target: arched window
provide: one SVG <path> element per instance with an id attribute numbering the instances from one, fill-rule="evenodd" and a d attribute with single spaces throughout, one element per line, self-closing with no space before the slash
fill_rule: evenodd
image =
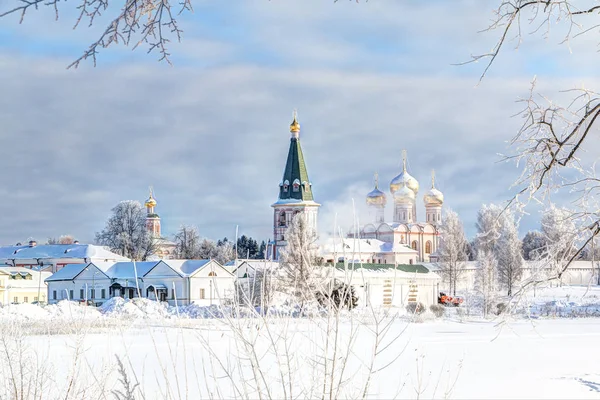
<path id="1" fill-rule="evenodd" d="M 432 245 L 431 241 L 427 241 L 425 247 L 425 253 L 427 254 L 431 254 L 432 250 L 432 248 L 431 250 Z"/>
<path id="2" fill-rule="evenodd" d="M 410 265 L 414 264 L 413 263 L 413 259 L 410 259 L 409 262 Z"/>
<path id="3" fill-rule="evenodd" d="M 293 192 L 297 192 L 299 191 L 300 183 L 298 179 L 295 179 L 293 183 Z"/>
<path id="4" fill-rule="evenodd" d="M 418 243 L 416 240 L 412 242 L 411 246 L 413 250 L 418 250 Z"/>
<path id="5" fill-rule="evenodd" d="M 285 212 L 281 212 L 279 215 L 279 226 L 281 227 L 285 227 L 286 225 L 286 214 Z"/>
<path id="6" fill-rule="evenodd" d="M 213 271 L 212 271 L 207 275 L 210 277 L 215 277 L 217 276 L 215 272 Z"/>

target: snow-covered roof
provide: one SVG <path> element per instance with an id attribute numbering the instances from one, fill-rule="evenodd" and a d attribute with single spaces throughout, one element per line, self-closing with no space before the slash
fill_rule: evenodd
<path id="1" fill-rule="evenodd" d="M 85 264 L 79 263 L 81 264 L 68 264 L 55 273 L 49 277 L 44 280 L 47 281 L 54 281 L 71 280 L 81 273 L 84 269 L 88 267 L 89 264 Z"/>
<path id="2" fill-rule="evenodd" d="M 189 276 L 193 274 L 200 269 L 207 265 L 211 261 L 209 258 L 204 260 L 164 260 L 164 262 L 176 271 L 183 276 Z"/>
<path id="3" fill-rule="evenodd" d="M 93 260 L 111 260 L 113 261 L 128 260 L 127 258 L 112 252 L 100 246 L 88 244 L 54 244 L 56 245 L 16 246 L 0 246 L 0 260 L 43 259 L 80 259 L 87 258 Z"/>
<path id="4" fill-rule="evenodd" d="M 0 265 L 0 273 L 3 274 L 11 275 L 17 273 L 23 274 L 24 273 L 38 273 L 39 271 L 35 269 L 33 269 L 22 267 L 15 267 L 8 265 Z M 46 271 L 41 271 L 42 275 L 50 276 L 51 274 L 50 272 Z"/>
<path id="5" fill-rule="evenodd" d="M 147 273 L 155 266 L 161 261 L 150 261 L 136 262 L 128 261 L 126 262 L 122 262 L 112 263 L 106 271 L 106 273 L 110 278 L 115 279 L 130 279 L 135 280 L 136 274 L 138 278 L 143 277 Z"/>
<path id="6" fill-rule="evenodd" d="M 244 265 L 253 270 L 258 270 L 263 269 L 268 270 L 276 268 L 279 266 L 279 262 L 275 261 L 265 260 L 260 260 L 253 259 L 249 260 L 246 260 L 238 264 L 238 267 L 233 270 L 233 274 L 240 268 Z"/>

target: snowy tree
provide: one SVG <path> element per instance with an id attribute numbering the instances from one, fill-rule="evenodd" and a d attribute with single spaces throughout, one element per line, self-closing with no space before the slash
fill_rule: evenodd
<path id="1" fill-rule="evenodd" d="M 457 213 L 448 208 L 442 220 L 442 231 L 440 249 L 440 272 L 448 285 L 449 292 L 456 296 L 456 287 L 460 276 L 464 273 L 465 263 L 467 260 L 467 241 L 464 232 L 463 225 Z"/>
<path id="2" fill-rule="evenodd" d="M 526 260 L 536 260 L 540 258 L 545 248 L 545 242 L 543 233 L 536 230 L 527 232 L 522 242 L 522 246 L 523 258 Z"/>
<path id="3" fill-rule="evenodd" d="M 501 207 L 494 204 L 486 205 L 484 203 L 478 212 L 476 225 L 477 231 L 477 235 L 475 239 L 476 248 L 476 252 L 481 251 L 495 255 L 495 251 L 497 243 L 500 237 L 501 221 L 501 217 L 503 213 L 503 209 Z"/>
<path id="4" fill-rule="evenodd" d="M 157 245 L 156 240 L 146 228 L 146 212 L 143 206 L 137 201 L 126 200 L 121 202 L 112 209 L 112 214 L 108 220 L 104 229 L 100 232 L 96 234 L 96 242 L 101 245 L 106 246 L 112 251 L 135 260 L 145 260 L 156 252 Z"/>
<path id="5" fill-rule="evenodd" d="M 478 252 L 477 268 L 475 278 L 475 289 L 482 295 L 483 309 L 484 315 L 486 318 L 490 311 L 495 297 L 495 292 L 497 289 L 496 284 L 497 264 L 495 255 L 490 251 L 483 248 Z"/>
<path id="6" fill-rule="evenodd" d="M 62 235 L 58 238 L 48 238 L 46 244 L 74 244 L 75 240 L 73 236 L 71 235 Z"/>
<path id="7" fill-rule="evenodd" d="M 322 286 L 321 277 L 322 267 L 321 269 L 322 261 L 318 254 L 317 237 L 316 233 L 307 222 L 303 214 L 298 214 L 292 221 L 287 231 L 286 239 L 287 243 L 280 255 L 278 274 L 279 283 L 281 284 L 281 290 L 293 296 L 302 305 L 307 301 L 311 301 L 316 299 L 316 295 Z"/>
<path id="8" fill-rule="evenodd" d="M 564 208 L 558 208 L 553 203 L 544 213 L 542 217 L 542 231 L 546 245 L 542 257 L 549 265 L 551 269 L 551 277 L 555 276 L 560 279 L 570 262 L 574 260 L 580 252 L 580 248 L 577 245 L 580 233 L 576 226 L 572 211 Z"/>
<path id="9" fill-rule="evenodd" d="M 175 256 L 180 259 L 203 259 L 200 255 L 200 244 L 201 240 L 197 228 L 190 226 L 182 225 L 174 237 L 174 241 L 176 245 L 175 252 Z"/>
<path id="10" fill-rule="evenodd" d="M 510 210 L 505 210 L 500 218 L 501 224 L 499 234 L 499 238 L 496 243 L 494 252 L 497 262 L 498 278 L 499 284 L 507 290 L 508 297 L 512 295 L 514 286 L 521 280 L 523 270 L 522 243 L 519 239 L 518 234 L 518 226 L 515 220 L 514 215 Z"/>
<path id="11" fill-rule="evenodd" d="M 565 257 L 570 251 L 556 247 L 557 241 L 545 246 L 548 251 L 557 250 L 555 254 L 546 254 L 554 259 L 561 258 L 565 261 L 555 264 L 554 278 L 559 278 L 577 256 L 600 232 L 599 196 L 600 192 L 599 178 L 596 172 L 596 158 L 585 155 L 594 148 L 600 121 L 600 96 L 583 81 L 578 87 L 557 88 L 565 98 L 560 102 L 553 101 L 551 95 L 536 93 L 536 79 L 534 78 L 528 96 L 518 101 L 524 106 L 520 114 L 523 124 L 511 141 L 512 153 L 504 159 L 515 161 L 522 169 L 521 175 L 515 182 L 518 191 L 512 202 L 521 210 L 531 201 L 540 204 L 550 205 L 550 196 L 560 196 L 577 205 L 577 212 L 569 211 L 569 217 L 574 221 L 580 239 L 575 245 L 575 253 L 570 257 Z M 573 40 L 589 35 L 596 36 L 600 14 L 600 7 L 595 1 L 579 2 L 568 0 L 550 0 L 540 1 L 514 0 L 510 1 L 499 1 L 487 31 L 498 31 L 498 39 L 492 50 L 475 55 L 465 63 L 487 61 L 480 77 L 480 82 L 511 39 L 519 44 L 526 37 L 521 34 L 526 31 L 524 24 L 530 24 L 531 38 L 538 34 L 547 39 L 551 30 L 564 32 L 559 41 L 545 40 L 546 43 L 560 43 L 569 46 Z M 596 53 L 596 46 L 588 45 L 591 54 Z"/>
<path id="12" fill-rule="evenodd" d="M 228 241 L 224 241 L 226 242 L 217 243 L 216 252 L 214 259 L 223 265 L 235 259 L 235 250 L 233 244 Z"/>

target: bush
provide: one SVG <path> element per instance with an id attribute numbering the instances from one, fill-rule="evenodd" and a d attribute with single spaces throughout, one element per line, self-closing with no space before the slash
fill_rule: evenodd
<path id="1" fill-rule="evenodd" d="M 503 313 L 506 309 L 506 304 L 504 303 L 498 303 L 496 306 L 497 310 L 496 311 L 496 315 L 499 315 Z"/>
<path id="2" fill-rule="evenodd" d="M 407 312 L 411 314 L 415 314 L 419 315 L 423 313 L 426 309 L 423 303 L 419 302 L 417 303 L 409 303 L 406 307 Z"/>
<path id="3" fill-rule="evenodd" d="M 440 318 L 444 316 L 445 312 L 445 308 L 443 305 L 437 304 L 432 304 L 430 307 L 430 311 L 434 314 L 436 318 Z"/>

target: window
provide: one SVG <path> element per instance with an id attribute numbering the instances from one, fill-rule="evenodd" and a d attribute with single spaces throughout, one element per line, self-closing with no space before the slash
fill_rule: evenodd
<path id="1" fill-rule="evenodd" d="M 94 299 L 95 297 L 95 289 L 92 289 L 90 290 L 91 294 L 91 299 Z"/>
<path id="2" fill-rule="evenodd" d="M 101 289 L 101 298 L 104 299 L 106 298 L 106 291 L 105 289 Z"/>
<path id="3" fill-rule="evenodd" d="M 425 251 L 427 254 L 431 254 L 432 248 L 431 250 L 432 245 L 431 241 L 427 241 L 425 247 Z"/>
<path id="4" fill-rule="evenodd" d="M 205 290 L 204 288 L 200 288 L 200 299 L 204 299 L 206 298 L 205 295 Z"/>
<path id="5" fill-rule="evenodd" d="M 27 274 L 25 278 L 27 280 L 32 280 L 32 276 L 31 274 Z"/>
<path id="6" fill-rule="evenodd" d="M 53 300 L 56 300 L 57 298 L 57 292 L 55 289 L 53 292 Z"/>
<path id="7" fill-rule="evenodd" d="M 23 301 L 25 302 L 23 303 L 28 303 L 28 298 L 29 297 L 25 296 Z"/>
<path id="8" fill-rule="evenodd" d="M 18 298 L 16 295 L 13 300 L 15 302 L 13 303 L 18 303 Z"/>
<path id="9" fill-rule="evenodd" d="M 215 277 L 217 276 L 215 272 L 213 271 L 212 271 L 207 275 L 210 277 Z"/>
<path id="10" fill-rule="evenodd" d="M 82 289 L 80 289 L 80 294 L 79 298 L 82 299 L 84 299 L 84 290 Z"/>
<path id="11" fill-rule="evenodd" d="M 417 250 L 418 246 L 418 245 L 417 241 L 413 241 L 411 245 L 411 246 L 413 250 Z"/>
<path id="12" fill-rule="evenodd" d="M 300 187 L 299 183 L 295 181 L 293 184 L 293 192 L 297 192 L 299 191 L 299 187 Z"/>
<path id="13" fill-rule="evenodd" d="M 34 302 L 38 301 L 38 297 L 34 297 Z"/>
<path id="14" fill-rule="evenodd" d="M 285 212 L 281 212 L 279 216 L 279 226 L 281 227 L 285 227 L 286 225 L 286 214 Z"/>
<path id="15" fill-rule="evenodd" d="M 413 263 L 413 259 L 410 259 L 409 262 L 410 265 L 414 264 Z"/>
<path id="16" fill-rule="evenodd" d="M 288 187 L 290 187 L 286 184 L 283 185 L 283 190 L 284 192 L 288 192 Z"/>
<path id="17" fill-rule="evenodd" d="M 74 292 L 75 291 L 71 290 L 69 292 L 69 300 L 72 300 L 74 297 Z"/>

